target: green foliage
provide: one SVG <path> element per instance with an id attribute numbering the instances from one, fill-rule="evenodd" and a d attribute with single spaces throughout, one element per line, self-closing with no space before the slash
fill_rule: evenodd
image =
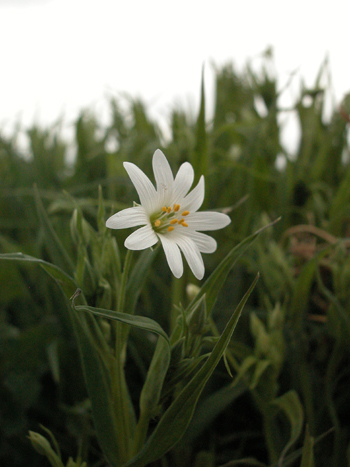
<path id="1" fill-rule="evenodd" d="M 271 54 L 264 55 L 260 72 L 251 63 L 240 73 L 230 64 L 216 70 L 216 99 L 213 122 L 207 123 L 205 85 L 202 79 L 200 108 L 195 122 L 181 109 L 170 112 L 170 136 L 165 138 L 141 101 L 111 101 L 111 123 L 102 127 L 97 115 L 84 111 L 75 122 L 75 157 L 68 162 L 67 155 L 72 150 L 61 136 L 61 122 L 46 130 L 35 126 L 27 132 L 28 149 L 20 150 L 16 137 L 0 136 L 0 250 L 1 254 L 0 337 L 0 465 L 42 465 L 42 453 L 56 466 L 111 465 L 166 465 L 170 467 L 254 465 L 280 467 L 290 465 L 347 467 L 350 449 L 349 400 L 350 381 L 348 344 L 350 331 L 349 204 L 350 165 L 348 139 L 349 95 L 325 118 L 325 105 L 330 91 L 327 62 L 323 63 L 313 88 L 302 88 L 291 109 L 280 109 L 280 91 L 271 66 Z M 172 278 L 161 249 L 148 250 L 131 257 L 122 247 L 127 231 L 110 232 L 105 226 L 107 216 L 132 204 L 135 194 L 121 163 L 130 160 L 150 175 L 151 155 L 160 146 L 174 169 L 188 159 L 195 167 L 197 176 L 206 174 L 206 209 L 221 209 L 233 219 L 230 227 L 215 233 L 218 251 L 205 257 L 206 275 L 202 285 L 195 281 L 187 269 L 180 280 Z M 295 155 L 281 144 L 282 120 L 289 114 L 297 118 L 301 138 Z M 281 221 L 257 234 L 251 235 L 281 216 Z M 79 287 L 83 292 L 73 303 L 68 301 Z M 253 291 L 250 285 L 260 271 L 260 280 Z M 39 425 L 47 426 L 45 438 Z M 251 292 L 243 314 L 242 307 Z"/>

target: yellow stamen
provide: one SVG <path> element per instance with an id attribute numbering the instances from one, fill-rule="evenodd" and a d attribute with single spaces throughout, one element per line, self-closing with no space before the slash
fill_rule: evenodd
<path id="1" fill-rule="evenodd" d="M 186 211 L 182 212 L 182 216 L 186 216 L 190 213 L 187 209 Z"/>
<path id="2" fill-rule="evenodd" d="M 167 230 L 170 232 L 174 230 L 174 227 L 173 226 L 169 226 Z"/>
<path id="3" fill-rule="evenodd" d="M 178 212 L 180 208 L 180 205 L 178 204 L 174 204 L 174 212 Z"/>
<path id="4" fill-rule="evenodd" d="M 162 212 L 167 212 L 167 209 L 164 205 L 161 209 Z"/>
<path id="5" fill-rule="evenodd" d="M 177 222 L 180 224 L 182 224 L 184 221 L 184 219 L 181 219 Z"/>
<path id="6" fill-rule="evenodd" d="M 171 211 L 171 207 L 168 207 L 167 210 L 168 215 Z"/>
<path id="7" fill-rule="evenodd" d="M 159 220 L 160 219 L 156 220 L 154 224 L 156 226 L 154 227 L 159 227 L 161 225 L 161 221 Z"/>
<path id="8" fill-rule="evenodd" d="M 175 224 L 179 221 L 176 219 L 174 219 L 170 221 L 170 224 Z"/>
<path id="9" fill-rule="evenodd" d="M 181 225 L 184 227 L 188 227 L 188 224 L 186 222 L 182 222 Z"/>

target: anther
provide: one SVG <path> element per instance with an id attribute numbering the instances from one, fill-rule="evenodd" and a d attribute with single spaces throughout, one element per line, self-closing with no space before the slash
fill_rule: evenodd
<path id="1" fill-rule="evenodd" d="M 168 215 L 171 211 L 171 207 L 168 207 L 167 210 Z"/>
<path id="2" fill-rule="evenodd" d="M 174 230 L 174 227 L 173 226 L 169 226 L 167 230 L 170 232 Z"/>
<path id="3" fill-rule="evenodd" d="M 156 226 L 154 227 L 159 227 L 161 225 L 161 221 L 159 220 L 160 219 L 156 220 L 154 224 Z"/>
<path id="4" fill-rule="evenodd" d="M 188 227 L 188 224 L 186 222 L 182 222 L 181 225 L 184 227 Z"/>
<path id="5" fill-rule="evenodd" d="M 178 204 L 174 204 L 174 209 L 173 207 L 174 211 L 174 212 L 178 212 L 180 208 L 180 205 Z"/>
<path id="6" fill-rule="evenodd" d="M 167 209 L 164 205 L 161 209 L 162 212 L 167 212 Z"/>
<path id="7" fill-rule="evenodd" d="M 184 220 L 183 218 L 179 220 L 178 223 L 181 224 L 185 221 Z"/>
<path id="8" fill-rule="evenodd" d="M 182 216 L 186 216 L 190 213 L 187 209 L 186 211 L 182 212 Z"/>
<path id="9" fill-rule="evenodd" d="M 179 221 L 176 219 L 174 219 L 170 221 L 170 224 L 175 224 Z"/>

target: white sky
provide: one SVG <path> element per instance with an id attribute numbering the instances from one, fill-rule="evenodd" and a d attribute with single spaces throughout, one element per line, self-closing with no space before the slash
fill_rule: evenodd
<path id="1" fill-rule="evenodd" d="M 196 112 L 198 107 L 202 64 L 206 66 L 206 85 L 209 110 L 213 100 L 213 74 L 211 62 L 221 65 L 231 60 L 241 68 L 248 58 L 258 57 L 269 45 L 273 47 L 280 86 L 285 84 L 291 71 L 298 69 L 298 73 L 311 87 L 327 52 L 329 57 L 335 98 L 338 103 L 350 89 L 349 56 L 349 33 L 350 4 L 348 0 L 319 1 L 308 0 L 288 2 L 281 0 L 214 0 L 179 0 L 172 2 L 159 0 L 0 0 L 0 42 L 1 46 L 0 127 L 7 132 L 18 118 L 25 127 L 35 121 L 45 125 L 53 122 L 63 115 L 67 123 L 73 121 L 80 109 L 87 107 L 102 112 L 106 109 L 106 96 L 126 92 L 133 97 L 139 96 L 145 100 L 153 116 L 166 118 L 171 108 L 176 104 Z M 301 78 L 297 78 L 294 86 L 287 93 L 297 95 Z"/>

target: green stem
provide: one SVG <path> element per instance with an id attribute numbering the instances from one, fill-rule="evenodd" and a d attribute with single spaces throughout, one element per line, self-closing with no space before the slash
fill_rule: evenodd
<path id="1" fill-rule="evenodd" d="M 149 414 L 144 412 L 140 413 L 139 421 L 138 421 L 135 433 L 133 447 L 133 455 L 136 455 L 141 449 L 146 441 L 149 424 L 151 418 Z"/>
<path id="2" fill-rule="evenodd" d="M 279 453 L 276 448 L 275 440 L 276 438 L 275 433 L 274 418 L 271 414 L 271 407 L 265 407 L 265 410 L 261 411 L 263 418 L 263 426 L 265 439 L 269 454 L 269 462 L 273 464 L 278 462 L 279 457 Z"/>
<path id="3" fill-rule="evenodd" d="M 172 278 L 171 295 L 171 305 L 170 322 L 169 324 L 170 330 L 169 334 L 171 335 L 171 333 L 175 327 L 178 314 L 177 310 L 176 310 L 175 306 L 180 304 L 184 299 L 184 292 L 186 280 L 186 269 L 181 278 L 178 279 L 174 277 Z"/>

